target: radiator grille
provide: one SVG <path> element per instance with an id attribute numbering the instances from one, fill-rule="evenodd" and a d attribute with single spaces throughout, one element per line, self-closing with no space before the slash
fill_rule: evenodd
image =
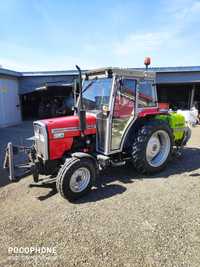
<path id="1" fill-rule="evenodd" d="M 45 126 L 37 123 L 34 123 L 34 127 L 35 143 L 35 148 L 37 152 L 37 155 L 42 158 L 46 160 L 47 160 L 47 142 L 47 135 Z"/>

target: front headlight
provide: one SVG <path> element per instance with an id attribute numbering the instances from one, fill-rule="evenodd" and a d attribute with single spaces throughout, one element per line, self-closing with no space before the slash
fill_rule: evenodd
<path id="1" fill-rule="evenodd" d="M 40 140 L 42 142 L 44 142 L 45 141 L 44 136 L 42 132 L 42 131 L 41 127 L 35 127 L 34 130 L 35 139 Z"/>
<path id="2" fill-rule="evenodd" d="M 39 140 L 42 142 L 46 141 L 45 140 L 43 135 L 41 133 L 39 136 Z"/>
<path id="3" fill-rule="evenodd" d="M 34 133 L 35 139 L 39 139 L 39 128 L 34 127 L 36 128 L 34 128 Z"/>
<path id="4" fill-rule="evenodd" d="M 48 160 L 49 157 L 48 152 L 48 136 L 46 127 L 44 123 L 40 121 L 35 121 L 33 125 L 34 127 L 34 134 L 35 140 L 34 145 L 38 156 L 44 160 Z"/>

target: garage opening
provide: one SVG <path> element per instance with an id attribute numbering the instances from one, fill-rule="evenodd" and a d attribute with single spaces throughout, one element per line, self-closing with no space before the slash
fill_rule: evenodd
<path id="1" fill-rule="evenodd" d="M 157 86 L 158 92 L 158 101 L 161 102 L 169 103 L 169 107 L 174 110 L 180 109 L 187 110 L 185 109 L 190 109 L 191 106 L 193 101 L 192 98 L 193 85 L 191 84 L 160 84 Z"/>
<path id="2" fill-rule="evenodd" d="M 72 108 L 74 103 L 73 96 L 73 88 L 72 84 L 65 84 L 59 85 L 54 83 L 50 83 L 38 88 L 33 92 L 25 94 L 21 96 L 21 104 L 22 116 L 23 120 L 37 119 L 41 119 L 57 117 L 62 116 L 69 115 L 73 114 Z"/>

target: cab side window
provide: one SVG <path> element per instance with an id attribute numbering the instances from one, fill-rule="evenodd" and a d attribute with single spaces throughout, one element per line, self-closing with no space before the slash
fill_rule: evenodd
<path id="1" fill-rule="evenodd" d="M 150 107 L 155 107 L 156 105 L 156 99 L 155 86 L 153 81 L 149 80 L 143 80 L 145 81 L 141 81 L 138 85 L 139 97 L 139 108 Z"/>
<path id="2" fill-rule="evenodd" d="M 132 113 L 133 111 L 134 113 L 135 103 L 136 85 L 136 81 L 131 79 L 124 79 L 119 82 L 120 84 L 117 93 L 114 106 L 114 118 L 122 118 L 127 117 L 129 118 Z"/>

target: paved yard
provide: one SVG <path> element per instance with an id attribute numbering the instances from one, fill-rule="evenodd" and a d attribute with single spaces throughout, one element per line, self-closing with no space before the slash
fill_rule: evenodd
<path id="1" fill-rule="evenodd" d="M 200 126 L 193 129 L 193 138 L 186 148 L 181 159 L 176 159 L 170 163 L 167 169 L 158 175 L 151 177 L 141 177 L 129 166 L 111 169 L 104 173 L 98 183 L 98 187 L 76 204 L 72 204 L 60 197 L 56 192 L 54 183 L 45 186 L 29 188 L 31 177 L 26 177 L 17 183 L 9 184 L 6 179 L 5 173 L 1 171 L 0 198 L 0 266 L 47 266 L 84 266 L 187 266 L 200 266 L 200 130 Z M 17 259 L 13 253 L 9 254 L 8 247 L 55 247 L 56 255 L 46 254 L 42 256 L 37 254 L 19 255 Z M 1 149 L 8 140 L 19 138 L 23 132 L 24 137 L 29 137 L 32 133 L 27 123 L 25 132 L 21 127 L 11 128 L 0 130 Z"/>

